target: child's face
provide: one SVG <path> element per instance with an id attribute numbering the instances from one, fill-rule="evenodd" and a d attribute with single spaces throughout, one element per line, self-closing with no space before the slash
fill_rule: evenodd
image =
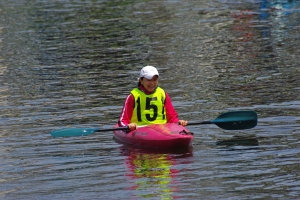
<path id="1" fill-rule="evenodd" d="M 147 91 L 152 92 L 154 91 L 158 84 L 158 76 L 156 75 L 151 78 L 153 79 L 149 79 L 145 78 L 146 77 L 140 79 L 140 82 Z"/>

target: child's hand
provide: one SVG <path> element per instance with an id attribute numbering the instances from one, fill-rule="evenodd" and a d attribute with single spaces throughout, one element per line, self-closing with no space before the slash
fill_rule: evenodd
<path id="1" fill-rule="evenodd" d="M 188 121 L 184 120 L 179 120 L 178 123 L 183 126 L 186 126 L 188 123 Z"/>
<path id="2" fill-rule="evenodd" d="M 127 125 L 129 130 L 132 131 L 136 129 L 137 128 L 137 124 L 133 123 L 131 123 Z"/>

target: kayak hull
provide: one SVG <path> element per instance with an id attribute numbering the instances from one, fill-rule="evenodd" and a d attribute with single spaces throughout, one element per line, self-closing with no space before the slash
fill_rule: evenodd
<path id="1" fill-rule="evenodd" d="M 142 127 L 139 127 L 135 130 L 127 133 L 127 132 L 120 130 L 114 131 L 114 135 L 115 139 L 121 142 L 133 145 L 142 147 L 155 148 L 163 149 L 180 148 L 186 148 L 192 145 L 192 141 L 194 137 L 192 133 L 186 128 L 182 126 L 175 123 L 169 123 L 165 124 L 158 124 L 150 125 Z M 119 126 L 116 125 L 115 128 Z"/>

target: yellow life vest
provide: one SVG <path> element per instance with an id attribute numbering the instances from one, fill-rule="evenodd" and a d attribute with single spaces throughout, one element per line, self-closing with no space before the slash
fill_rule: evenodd
<path id="1" fill-rule="evenodd" d="M 135 123 L 140 126 L 141 125 L 158 124 L 162 124 L 167 123 L 167 121 L 165 111 L 164 104 L 166 97 L 165 91 L 161 88 L 157 87 L 155 91 L 151 94 L 146 94 L 138 88 L 134 88 L 131 92 L 131 93 L 134 97 L 135 101 L 133 114 L 131 118 L 131 122 Z"/>

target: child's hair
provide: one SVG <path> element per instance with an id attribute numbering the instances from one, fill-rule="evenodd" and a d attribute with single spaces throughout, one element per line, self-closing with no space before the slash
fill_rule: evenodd
<path id="1" fill-rule="evenodd" d="M 140 77 L 138 81 L 138 86 L 141 86 L 140 79 L 143 79 L 145 77 Z"/>

